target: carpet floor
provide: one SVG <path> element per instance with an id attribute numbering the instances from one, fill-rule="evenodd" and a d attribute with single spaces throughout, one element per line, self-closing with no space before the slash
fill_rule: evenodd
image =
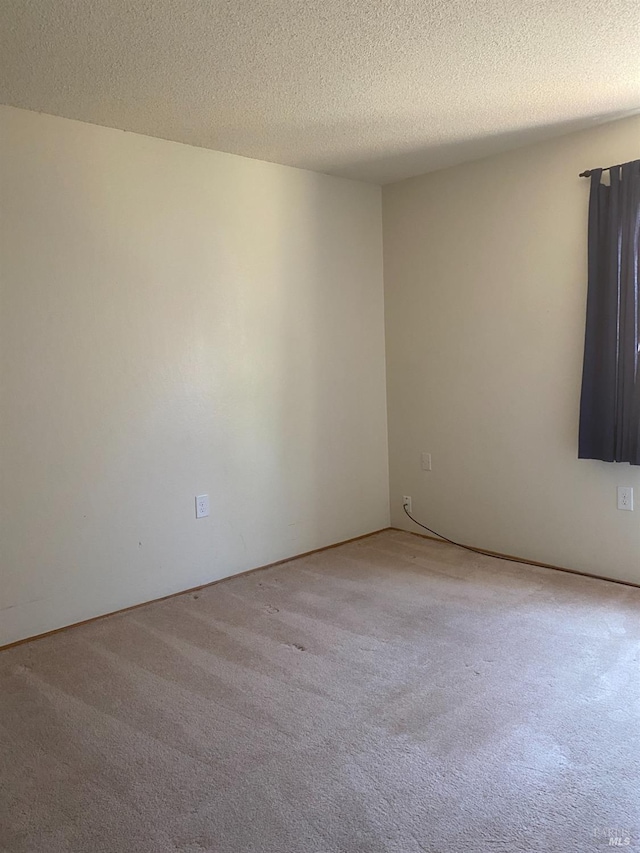
<path id="1" fill-rule="evenodd" d="M 441 853 L 592 851 L 612 846 L 640 847 L 640 590 L 543 569 L 506 563 L 397 531 L 383 533 L 0 652 L 0 851 L 13 853 Z"/>

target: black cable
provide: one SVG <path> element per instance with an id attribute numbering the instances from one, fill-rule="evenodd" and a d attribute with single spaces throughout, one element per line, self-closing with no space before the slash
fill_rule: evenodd
<path id="1" fill-rule="evenodd" d="M 409 512 L 407 508 L 408 504 L 403 504 L 403 509 L 406 515 L 416 524 L 435 536 L 455 546 L 471 552 L 501 560 L 522 564 L 528 562 L 520 558 L 514 558 L 493 553 L 459 543 L 446 537 L 416 520 Z"/>

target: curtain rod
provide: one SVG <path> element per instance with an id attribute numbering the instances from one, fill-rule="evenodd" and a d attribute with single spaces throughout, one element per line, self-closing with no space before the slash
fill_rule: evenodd
<path id="1" fill-rule="evenodd" d="M 591 170 L 587 170 L 579 174 L 579 177 L 589 177 L 596 171 L 608 171 L 612 169 L 620 168 L 622 166 L 630 164 L 628 163 L 621 163 L 623 164 L 618 164 L 603 168 L 599 170 L 597 169 Z M 629 162 L 634 162 L 633 160 Z"/>

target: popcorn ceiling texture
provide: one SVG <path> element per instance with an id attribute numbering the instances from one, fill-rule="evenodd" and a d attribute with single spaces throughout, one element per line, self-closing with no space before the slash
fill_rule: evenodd
<path id="1" fill-rule="evenodd" d="M 539 2 L 448 0 L 376 0 L 229 0 L 225 2 L 150 0 L 33 0 L 5 0 L 0 8 L 0 99 L 2 103 L 270 161 L 385 183 L 619 117 L 640 108 L 640 4 L 635 0 Z"/>

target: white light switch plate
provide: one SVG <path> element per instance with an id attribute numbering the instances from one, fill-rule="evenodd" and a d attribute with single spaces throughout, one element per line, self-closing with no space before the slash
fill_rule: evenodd
<path id="1" fill-rule="evenodd" d="M 201 518 L 209 516 L 210 507 L 209 504 L 209 495 L 200 495 L 195 497 L 196 507 L 196 518 Z"/>

